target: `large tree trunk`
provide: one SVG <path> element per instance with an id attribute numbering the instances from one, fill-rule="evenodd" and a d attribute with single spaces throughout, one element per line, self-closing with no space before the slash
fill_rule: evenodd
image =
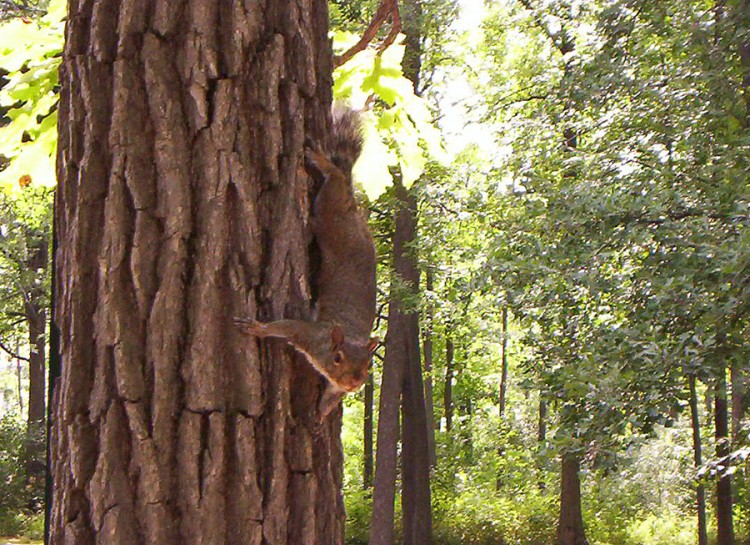
<path id="1" fill-rule="evenodd" d="M 561 472 L 561 504 L 557 532 L 557 545 L 588 545 L 585 535 L 583 523 L 581 503 L 580 480 L 579 472 L 580 468 L 578 457 L 570 453 L 564 453 L 562 457 Z"/>
<path id="2" fill-rule="evenodd" d="M 722 365 L 718 372 L 714 404 L 715 433 L 716 445 L 716 455 L 719 460 L 727 459 L 730 453 L 729 434 L 729 420 L 726 385 L 726 370 Z M 733 505 L 731 479 L 729 475 L 725 474 L 719 478 L 716 487 L 717 545 L 734 545 L 733 515 L 732 510 Z"/>
<path id="3" fill-rule="evenodd" d="M 691 374 L 688 378 L 689 384 L 691 418 L 694 458 L 694 465 L 696 469 L 702 467 L 702 447 L 700 431 L 700 422 L 698 408 L 698 401 L 696 389 L 696 381 L 695 376 Z M 698 545 L 707 545 L 707 526 L 705 492 L 704 485 L 699 481 L 696 487 L 696 505 L 698 521 Z"/>
<path id="4" fill-rule="evenodd" d="M 310 316 L 308 275 L 309 181 L 302 166 L 305 136 L 318 140 L 327 132 L 331 97 L 331 57 L 325 1 L 258 3 L 112 0 L 96 2 L 71 0 L 61 78 L 56 229 L 58 236 L 56 314 L 64 369 L 56 387 L 51 453 L 54 484 L 50 544 L 338 544 L 343 543 L 342 460 L 339 411 L 319 424 L 315 407 L 322 379 L 284 343 L 247 338 L 233 327 L 232 316 L 256 316 L 264 320 Z"/>

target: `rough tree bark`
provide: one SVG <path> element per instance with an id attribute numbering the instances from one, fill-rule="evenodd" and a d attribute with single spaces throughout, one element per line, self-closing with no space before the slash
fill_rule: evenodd
<path id="1" fill-rule="evenodd" d="M 249 339 L 232 326 L 232 316 L 256 316 L 262 320 L 309 317 L 309 179 L 302 168 L 305 137 L 320 140 L 329 127 L 332 57 L 328 40 L 327 3 L 202 1 L 71 0 L 61 75 L 57 200 L 56 313 L 64 369 L 55 387 L 51 452 L 53 481 L 50 539 L 51 544 L 339 544 L 343 542 L 342 461 L 339 412 L 318 424 L 315 407 L 322 379 L 284 343 Z"/>

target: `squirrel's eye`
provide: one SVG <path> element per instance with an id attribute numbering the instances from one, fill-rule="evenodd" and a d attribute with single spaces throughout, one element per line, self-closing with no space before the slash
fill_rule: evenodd
<path id="1" fill-rule="evenodd" d="M 341 363 L 342 359 L 342 354 L 341 352 L 337 352 L 334 357 L 334 362 L 338 364 L 339 363 Z"/>

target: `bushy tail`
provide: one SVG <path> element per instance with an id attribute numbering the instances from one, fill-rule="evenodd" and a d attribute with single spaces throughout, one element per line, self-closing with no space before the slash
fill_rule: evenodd
<path id="1" fill-rule="evenodd" d="M 332 130 L 330 154 L 331 160 L 342 172 L 350 175 L 354 164 L 361 153 L 363 145 L 362 123 L 360 113 L 347 107 L 335 104 L 332 113 Z"/>

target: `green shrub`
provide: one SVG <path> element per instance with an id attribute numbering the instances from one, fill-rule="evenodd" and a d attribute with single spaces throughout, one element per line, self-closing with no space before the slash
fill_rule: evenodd
<path id="1" fill-rule="evenodd" d="M 346 518 L 345 541 L 346 545 L 368 545 L 369 533 L 372 505 L 371 490 L 349 489 L 346 495 Z"/>
<path id="2" fill-rule="evenodd" d="M 551 545 L 554 541 L 555 516 L 554 499 L 533 493 L 516 496 L 512 498 L 494 492 L 477 488 L 472 490 L 465 489 L 451 499 L 447 497 L 436 507 L 433 518 L 434 536 L 434 543 L 438 545 L 500 545 L 504 544 L 525 545 Z"/>
<path id="3" fill-rule="evenodd" d="M 33 540 L 44 540 L 45 522 L 45 515 L 44 510 L 40 512 L 31 514 L 26 518 L 24 531 L 22 535 L 26 536 Z"/>
<path id="4" fill-rule="evenodd" d="M 39 449 L 40 438 L 28 438 L 24 423 L 12 415 L 5 415 L 0 420 L 0 535 L 13 536 L 24 536 L 34 539 L 42 539 L 44 532 L 44 514 L 42 509 L 44 494 L 44 475 L 26 476 L 26 452 Z"/>
<path id="5" fill-rule="evenodd" d="M 25 432 L 21 423 L 13 417 L 5 415 L 0 420 L 0 518 L 9 513 L 13 513 L 19 510 L 24 504 L 26 480 L 23 461 Z"/>
<path id="6" fill-rule="evenodd" d="M 694 545 L 697 533 L 694 517 L 685 517 L 685 514 L 662 513 L 658 515 L 651 514 L 642 519 L 633 521 L 627 527 L 628 543 L 634 545 Z"/>

